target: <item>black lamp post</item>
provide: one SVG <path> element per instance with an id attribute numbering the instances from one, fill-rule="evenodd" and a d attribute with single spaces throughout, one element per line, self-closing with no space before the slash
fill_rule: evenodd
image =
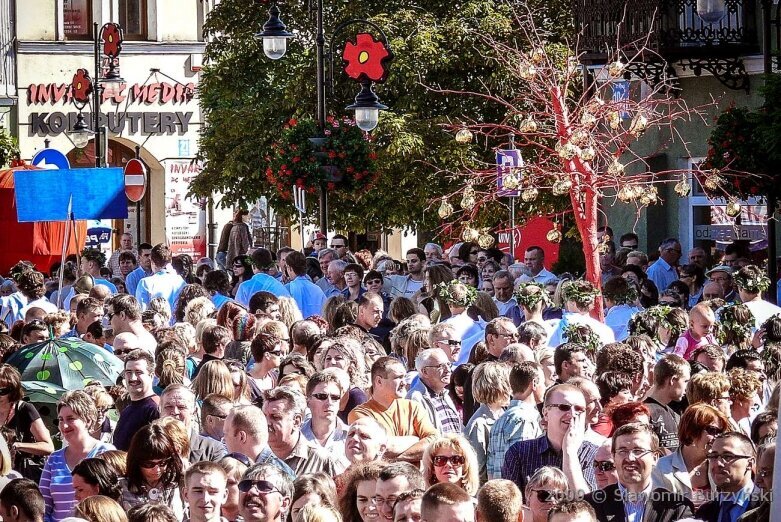
<path id="1" fill-rule="evenodd" d="M 333 62 L 331 66 L 331 81 L 326 83 L 325 70 L 326 47 L 328 43 L 325 36 L 323 20 L 323 0 L 317 0 L 316 11 L 317 85 L 317 119 L 321 134 L 317 139 L 322 138 L 326 123 L 326 87 L 333 82 Z M 355 111 L 356 126 L 368 133 L 378 125 L 379 111 L 389 108 L 379 102 L 378 96 L 374 93 L 372 86 L 375 81 L 384 81 L 384 77 L 371 79 L 366 77 L 360 77 L 361 90 L 356 97 L 354 103 L 345 108 Z M 271 60 L 277 60 L 283 57 L 287 49 L 287 40 L 295 36 L 287 30 L 285 24 L 281 21 L 279 8 L 274 4 L 269 10 L 269 18 L 263 27 L 263 31 L 255 35 L 262 40 L 264 52 Z M 392 59 L 387 37 L 380 27 L 368 20 L 354 19 L 338 25 L 331 36 L 332 43 L 342 30 L 353 24 L 367 25 L 379 32 L 388 53 L 387 60 Z M 321 184 L 319 198 L 319 226 L 322 233 L 327 234 L 328 228 L 327 193 L 325 186 Z M 331 60 L 333 55 L 329 49 Z"/>
<path id="2" fill-rule="evenodd" d="M 106 156 L 102 146 L 102 139 L 106 132 L 106 128 L 100 125 L 101 107 L 101 97 L 104 90 L 103 84 L 124 82 L 119 73 L 117 59 L 121 51 L 123 39 L 123 32 L 120 26 L 114 23 L 108 23 L 99 28 L 99 24 L 94 22 L 94 84 L 86 69 L 79 69 L 74 76 L 71 86 L 71 92 L 74 103 L 79 110 L 76 123 L 70 133 L 71 139 L 77 148 L 85 148 L 93 135 L 95 142 L 95 166 L 99 168 L 105 166 Z M 82 111 L 89 102 L 89 95 L 92 95 L 92 127 L 85 120 Z M 108 69 L 105 75 L 101 75 L 101 63 L 103 55 L 108 58 Z M 101 41 L 103 45 L 101 54 Z"/>

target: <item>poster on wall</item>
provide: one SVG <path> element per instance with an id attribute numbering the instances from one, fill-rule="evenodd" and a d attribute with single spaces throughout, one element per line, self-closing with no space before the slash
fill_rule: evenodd
<path id="1" fill-rule="evenodd" d="M 186 197 L 188 192 L 191 182 L 201 171 L 201 166 L 197 163 L 187 159 L 164 161 L 165 169 L 165 221 L 166 239 L 171 249 L 173 255 L 189 254 L 195 262 L 202 257 L 206 257 L 206 200 Z"/>

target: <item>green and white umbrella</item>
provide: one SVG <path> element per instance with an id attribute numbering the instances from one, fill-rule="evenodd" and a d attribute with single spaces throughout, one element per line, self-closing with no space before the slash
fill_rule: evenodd
<path id="1" fill-rule="evenodd" d="M 63 394 L 67 392 L 65 388 L 47 382 L 35 381 L 29 381 L 21 383 L 25 393 L 24 400 L 34 405 L 41 416 L 45 424 L 51 433 L 57 433 L 58 429 L 56 421 L 57 415 L 57 408 L 56 406 Z"/>
<path id="2" fill-rule="evenodd" d="M 49 340 L 24 346 L 10 357 L 7 363 L 17 368 L 24 382 L 36 381 L 70 390 L 82 389 L 87 382 L 98 379 L 106 387 L 114 385 L 123 368 L 123 362 L 103 348 L 74 337 Z"/>

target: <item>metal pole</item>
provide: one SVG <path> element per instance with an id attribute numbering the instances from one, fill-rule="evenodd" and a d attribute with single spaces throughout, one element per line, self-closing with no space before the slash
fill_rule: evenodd
<path id="1" fill-rule="evenodd" d="M 102 157 L 102 152 L 101 131 L 99 122 L 101 101 L 101 89 L 100 84 L 101 70 L 99 40 L 99 23 L 93 22 L 94 34 L 94 71 L 93 108 L 93 117 L 95 136 L 94 141 L 95 165 L 98 169 L 103 166 Z"/>
<path id="2" fill-rule="evenodd" d="M 515 207 L 516 201 L 516 197 L 510 197 L 511 206 L 510 209 L 510 228 L 509 241 L 510 253 L 512 257 L 513 263 L 515 262 L 515 246 L 514 231 L 516 224 Z"/>
<path id="3" fill-rule="evenodd" d="M 771 281 L 771 286 L 766 299 L 775 304 L 777 300 L 776 284 L 777 286 L 777 256 L 775 210 L 777 198 L 775 193 L 770 193 L 767 198 L 767 218 L 768 220 L 767 231 L 768 276 Z M 766 79 L 772 72 L 771 41 L 771 10 L 774 3 L 768 0 L 763 0 L 762 4 L 763 10 L 763 62 L 764 72 Z"/>
<path id="4" fill-rule="evenodd" d="M 317 0 L 317 11 L 316 15 L 317 25 L 316 43 L 317 47 L 317 118 L 321 134 L 325 130 L 326 116 L 325 87 L 326 89 L 324 68 L 325 64 L 324 54 L 325 40 L 323 21 L 323 0 Z M 321 233 L 327 235 L 328 231 L 328 200 L 326 186 L 324 182 L 320 187 L 319 200 L 319 224 Z"/>

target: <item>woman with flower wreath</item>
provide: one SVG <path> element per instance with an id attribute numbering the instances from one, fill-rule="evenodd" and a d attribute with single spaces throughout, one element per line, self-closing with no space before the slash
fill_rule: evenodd
<path id="1" fill-rule="evenodd" d="M 581 280 L 575 280 L 564 283 L 561 288 L 562 299 L 564 306 L 564 312 L 561 319 L 549 321 L 553 331 L 549 341 L 549 346 L 557 346 L 565 342 L 566 336 L 565 331 L 571 324 L 584 324 L 590 327 L 598 336 L 602 345 L 615 342 L 615 338 L 612 328 L 593 318 L 589 314 L 593 307 L 599 292 L 589 281 Z"/>
<path id="2" fill-rule="evenodd" d="M 660 345 L 662 353 L 666 354 L 675 352 L 675 346 L 680 336 L 687 330 L 689 322 L 688 314 L 682 308 L 663 305 L 657 305 L 647 309 L 646 312 L 658 319 L 656 335 L 655 337 Z"/>
<path id="3" fill-rule="evenodd" d="M 517 307 L 512 307 L 505 316 L 512 318 L 517 327 L 526 322 L 535 322 L 547 328 L 546 319 L 553 319 L 556 317 L 550 317 L 546 318 L 544 312 L 551 309 L 553 303 L 548 292 L 543 284 L 534 282 L 518 284 L 513 292 L 513 296 L 517 303 Z M 546 332 L 550 335 L 550 331 Z"/>
<path id="4" fill-rule="evenodd" d="M 767 321 L 770 317 L 781 313 L 781 307 L 775 305 L 767 301 L 763 300 L 761 294 L 769 289 L 771 281 L 760 268 L 755 265 L 746 265 L 735 273 L 733 277 L 734 283 L 738 290 L 738 293 L 743 304 L 748 307 L 754 317 L 754 329 L 757 329 Z"/>
<path id="5" fill-rule="evenodd" d="M 751 349 L 752 332 L 755 322 L 753 315 L 750 309 L 744 303 L 736 304 L 730 303 L 719 309 L 717 314 L 720 326 L 718 336 L 722 347 L 728 356 L 738 350 Z"/>
<path id="6" fill-rule="evenodd" d="M 473 287 L 455 280 L 440 283 L 434 287 L 434 293 L 447 305 L 452 315 L 442 322 L 450 324 L 455 328 L 455 334 L 453 338 L 462 340 L 462 349 L 458 359 L 459 363 L 466 362 L 472 347 L 479 339 L 484 328 L 467 313 L 468 308 L 477 300 L 477 290 Z M 465 340 L 475 338 L 468 347 L 464 345 Z"/>
<path id="7" fill-rule="evenodd" d="M 629 335 L 628 324 L 631 318 L 640 311 L 634 304 L 637 301 L 638 293 L 634 284 L 620 276 L 616 276 L 608 280 L 605 284 L 602 291 L 607 312 L 605 315 L 605 324 L 613 330 L 616 340 L 620 342 L 626 339 Z"/>

